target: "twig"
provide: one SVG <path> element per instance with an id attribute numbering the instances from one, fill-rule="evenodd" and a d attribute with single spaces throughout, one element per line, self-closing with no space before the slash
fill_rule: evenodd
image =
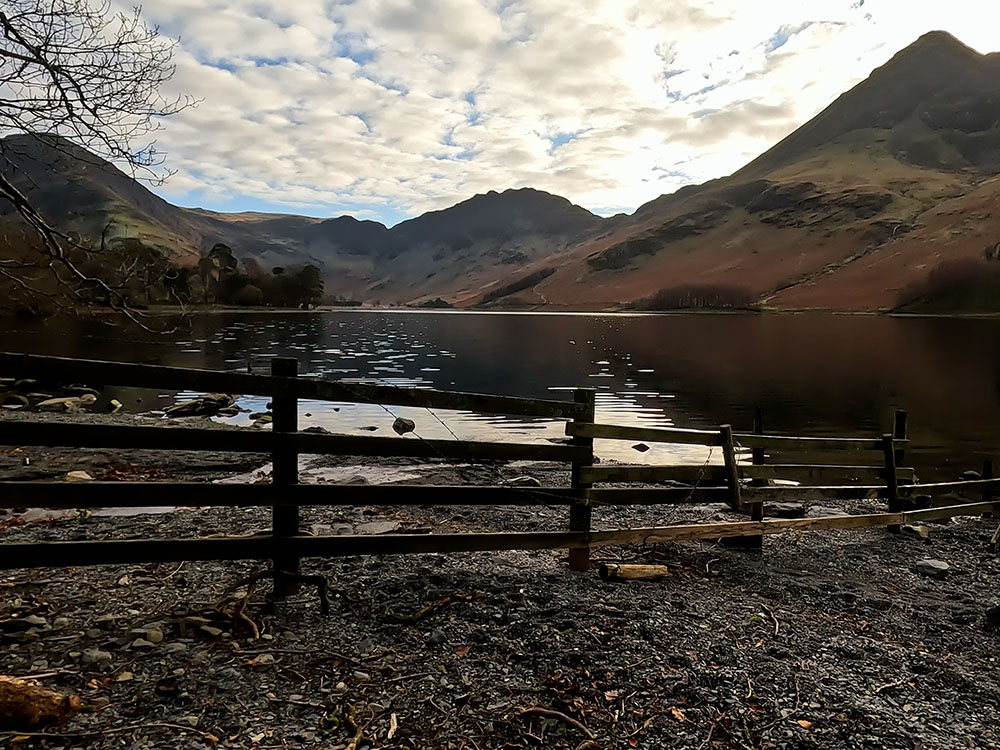
<path id="1" fill-rule="evenodd" d="M 520 710 L 519 715 L 538 715 L 546 717 L 559 719 L 568 724 L 583 732 L 588 739 L 595 739 L 595 735 L 583 724 L 579 721 L 559 711 L 540 707 L 532 707 Z"/>
<path id="2" fill-rule="evenodd" d="M 901 679 L 890 683 L 885 684 L 875 689 L 873 693 L 879 694 L 886 690 L 899 686 L 903 684 L 913 678 L 910 676 L 906 676 Z"/>
<path id="3" fill-rule="evenodd" d="M 761 604 L 760 606 L 769 617 L 773 620 L 774 624 L 774 634 L 776 637 L 779 633 L 779 620 L 771 610 L 765 605 Z"/>

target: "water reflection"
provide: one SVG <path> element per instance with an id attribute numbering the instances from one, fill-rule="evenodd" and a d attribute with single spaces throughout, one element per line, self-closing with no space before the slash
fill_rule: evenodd
<path id="1" fill-rule="evenodd" d="M 802 434 L 870 434 L 886 430 L 897 407 L 910 410 L 915 465 L 926 478 L 949 476 L 1000 452 L 1000 321 L 821 315 L 742 316 L 738 315 L 463 314 L 448 312 L 402 313 L 349 311 L 299 314 L 225 313 L 196 315 L 169 335 L 121 333 L 93 321 L 63 321 L 2 332 L 4 349 L 267 373 L 271 356 L 296 356 L 305 375 L 389 384 L 568 399 L 572 388 L 585 385 L 597 389 L 598 420 L 634 425 L 708 427 L 730 422 L 738 429 L 749 429 L 755 406 L 763 407 L 769 430 Z M 302 403 L 301 423 L 349 433 L 373 426 L 386 435 L 395 415 L 415 419 L 422 437 L 435 438 L 538 440 L 562 437 L 562 424 L 535 420 L 357 404 Z M 658 445 L 641 454 L 627 444 L 599 441 L 598 454 L 631 462 L 702 461 L 708 456 L 701 448 Z M 133 411 L 163 408 L 179 395 L 118 389 L 113 393 Z M 244 398 L 239 405 L 254 411 L 263 410 L 267 399 Z"/>

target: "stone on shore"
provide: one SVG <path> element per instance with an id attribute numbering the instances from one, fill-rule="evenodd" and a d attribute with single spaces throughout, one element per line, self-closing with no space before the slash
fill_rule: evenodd
<path id="1" fill-rule="evenodd" d="M 173 405 L 164 410 L 167 417 L 174 418 L 196 416 L 213 416 L 221 409 L 228 407 L 233 404 L 233 397 L 227 394 L 212 393 Z"/>
<path id="2" fill-rule="evenodd" d="M 926 576 L 941 579 L 945 578 L 948 574 L 950 570 L 950 565 L 943 561 L 932 559 L 919 560 L 914 566 L 914 570 L 919 573 Z"/>
<path id="3" fill-rule="evenodd" d="M 38 403 L 37 407 L 40 411 L 57 412 L 70 412 L 95 403 L 97 399 L 93 394 L 87 393 L 80 396 L 75 396 L 47 399 Z"/>
<path id="4" fill-rule="evenodd" d="M 397 434 L 402 435 L 415 431 L 415 422 L 409 419 L 397 417 L 393 423 L 392 428 Z"/>

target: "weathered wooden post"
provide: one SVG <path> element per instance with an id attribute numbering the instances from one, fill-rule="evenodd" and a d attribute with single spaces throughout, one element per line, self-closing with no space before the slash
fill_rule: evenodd
<path id="1" fill-rule="evenodd" d="M 272 481 L 277 496 L 281 497 L 282 489 L 298 483 L 298 455 L 293 451 L 277 448 L 272 455 Z M 298 420 L 297 398 L 293 396 L 274 396 L 272 400 L 272 432 L 277 433 L 296 433 Z M 299 558 L 290 554 L 275 554 L 273 559 L 274 593 L 276 597 L 291 595 L 299 591 L 299 583 L 281 576 L 280 572 L 299 574 Z M 276 502 L 272 510 L 272 535 L 276 538 L 295 536 L 299 533 L 299 507 L 294 505 Z M 297 359 L 277 357 L 271 360 L 271 375 L 281 377 L 297 377 Z"/>
<path id="2" fill-rule="evenodd" d="M 581 481 L 581 468 L 593 465 L 593 438 L 573 437 L 573 444 L 587 448 L 590 456 L 584 462 L 572 462 L 571 486 L 579 492 L 570 507 L 569 531 L 582 532 L 589 533 L 591 529 L 592 512 L 590 490 L 590 483 Z M 579 388 L 574 391 L 574 402 L 586 406 L 584 417 L 574 417 L 575 422 L 595 423 L 596 409 L 596 390 L 589 388 Z M 570 549 L 568 558 L 571 569 L 582 571 L 588 570 L 590 563 L 589 556 L 590 550 L 589 546 Z"/>
<path id="3" fill-rule="evenodd" d="M 895 411 L 894 419 L 893 436 L 894 440 L 906 440 L 908 432 L 908 412 L 900 409 Z M 906 456 L 906 444 L 895 450 L 895 463 L 897 467 L 905 466 Z"/>
<path id="4" fill-rule="evenodd" d="M 983 464 L 982 477 L 985 480 L 992 480 L 994 477 L 994 465 L 992 459 L 985 459 Z M 982 502 L 987 503 L 993 502 L 993 485 L 985 484 L 982 490 Z M 993 517 L 997 515 L 991 512 L 983 513 L 983 517 Z"/>
<path id="5" fill-rule="evenodd" d="M 886 491 L 888 503 L 888 512 L 893 513 L 901 512 L 902 508 L 899 499 L 896 466 L 896 453 L 894 447 L 894 439 L 892 433 L 885 433 L 882 438 L 885 469 Z M 892 533 L 900 533 L 900 524 L 891 524 L 886 529 Z"/>
<path id="6" fill-rule="evenodd" d="M 736 459 L 732 425 L 721 425 L 720 430 L 720 439 L 722 448 L 729 494 L 728 505 L 735 510 L 742 510 L 742 505 L 738 469 Z"/>

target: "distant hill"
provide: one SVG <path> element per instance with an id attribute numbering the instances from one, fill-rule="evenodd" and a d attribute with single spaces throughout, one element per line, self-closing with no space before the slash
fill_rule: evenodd
<path id="1" fill-rule="evenodd" d="M 328 219 L 261 213 L 229 214 L 173 206 L 109 163 L 57 137 L 18 135 L 0 140 L 0 166 L 52 224 L 97 246 L 103 233 L 107 241 L 131 237 L 162 252 L 178 264 L 193 266 L 216 242 L 230 246 L 238 258 L 252 258 L 265 267 L 310 263 L 320 267 L 329 293 L 364 300 L 405 303 L 441 295 L 472 301 L 520 266 L 570 246 L 602 222 L 600 218 L 558 196 L 527 188 L 479 195 L 445 210 L 428 213 L 389 229 L 379 223 L 346 216 Z M 25 236 L 8 206 L 0 204 L 0 233 L 7 241 L 6 254 L 13 253 Z"/>
<path id="2" fill-rule="evenodd" d="M 21 136 L 0 142 L 21 177 L 21 186 L 56 224 L 95 239 L 110 223 L 113 232 L 162 247 L 183 263 L 192 263 L 217 241 L 230 246 L 238 257 L 255 257 L 263 266 L 310 262 L 321 267 L 329 292 L 365 301 L 590 309 L 735 300 L 773 309 L 960 311 L 1000 310 L 1000 54 L 981 55 L 944 32 L 930 32 L 911 44 L 801 127 L 729 177 L 687 187 L 642 205 L 631 215 L 602 219 L 558 196 L 526 188 L 476 196 L 442 211 L 430 212 L 389 229 L 375 222 L 260 214 L 225 214 L 173 207 L 109 165 L 62 142 Z"/>

